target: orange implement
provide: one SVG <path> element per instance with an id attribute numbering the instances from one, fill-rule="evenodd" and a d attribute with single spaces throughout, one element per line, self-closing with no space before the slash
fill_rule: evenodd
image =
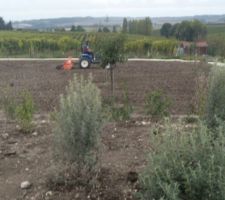
<path id="1" fill-rule="evenodd" d="M 69 57 L 64 63 L 63 65 L 63 69 L 66 70 L 71 70 L 73 67 L 73 63 L 72 58 Z"/>

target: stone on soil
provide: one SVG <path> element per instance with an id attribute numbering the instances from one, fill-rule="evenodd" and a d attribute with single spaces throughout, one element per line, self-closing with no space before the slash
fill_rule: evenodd
<path id="1" fill-rule="evenodd" d="M 38 134 L 38 132 L 33 132 L 32 134 L 33 136 L 37 136 Z"/>
<path id="2" fill-rule="evenodd" d="M 2 133 L 2 138 L 5 139 L 6 139 L 10 136 L 9 135 L 8 133 L 4 133 L 3 135 Z"/>
<path id="3" fill-rule="evenodd" d="M 25 181 L 21 183 L 21 189 L 29 189 L 31 187 L 31 183 L 29 181 Z"/>

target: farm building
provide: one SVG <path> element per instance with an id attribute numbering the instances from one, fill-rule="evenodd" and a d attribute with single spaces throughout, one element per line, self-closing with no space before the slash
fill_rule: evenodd
<path id="1" fill-rule="evenodd" d="M 206 55 L 208 51 L 208 43 L 205 41 L 190 42 L 186 41 L 182 41 L 181 40 L 180 45 L 178 48 L 178 53 L 179 55 L 183 54 L 188 55 L 195 53 L 199 55 Z"/>
<path id="2" fill-rule="evenodd" d="M 207 55 L 208 49 L 208 43 L 205 41 L 199 41 L 195 43 L 196 51 L 197 54 L 200 55 Z"/>
<path id="3" fill-rule="evenodd" d="M 182 49 L 183 47 L 184 54 L 191 54 L 191 47 L 192 43 L 187 41 L 182 41 L 180 45 L 181 47 Z"/>

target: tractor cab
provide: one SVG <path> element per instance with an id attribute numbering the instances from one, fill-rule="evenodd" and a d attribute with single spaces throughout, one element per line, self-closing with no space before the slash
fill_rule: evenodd
<path id="1" fill-rule="evenodd" d="M 99 63 L 95 58 L 94 54 L 90 48 L 89 47 L 89 41 L 86 41 L 84 45 L 82 45 L 82 53 L 80 57 L 79 62 L 80 68 L 84 68 L 82 69 L 88 68 L 92 65 L 90 64 L 95 64 Z"/>

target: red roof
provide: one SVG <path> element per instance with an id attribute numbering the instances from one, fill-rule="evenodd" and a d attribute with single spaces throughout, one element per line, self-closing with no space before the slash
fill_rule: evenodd
<path id="1" fill-rule="evenodd" d="M 196 47 L 203 48 L 204 47 L 208 47 L 208 43 L 205 41 L 200 41 L 196 42 Z"/>

